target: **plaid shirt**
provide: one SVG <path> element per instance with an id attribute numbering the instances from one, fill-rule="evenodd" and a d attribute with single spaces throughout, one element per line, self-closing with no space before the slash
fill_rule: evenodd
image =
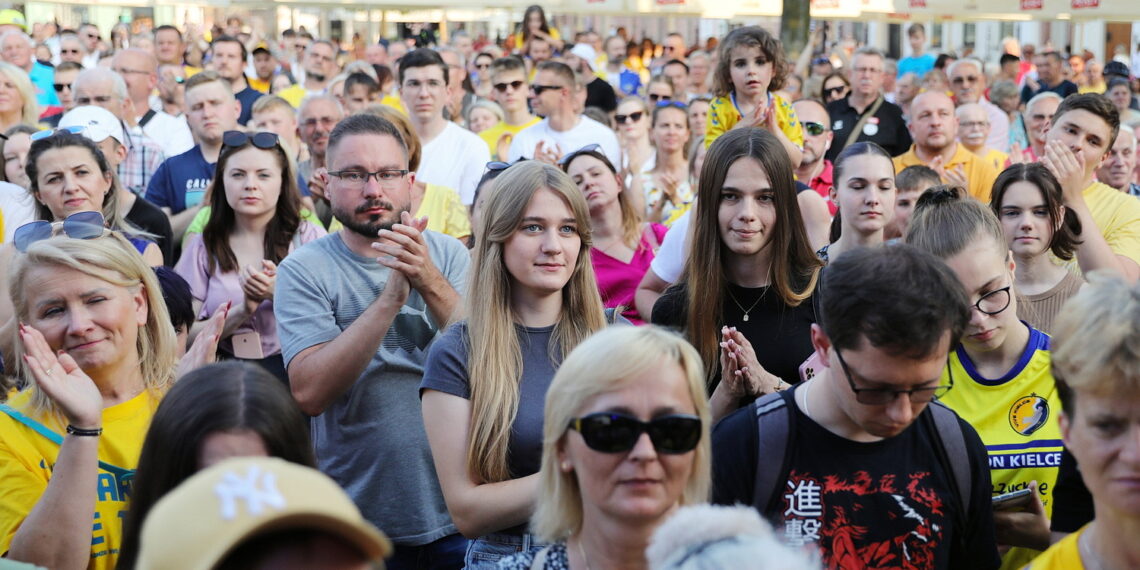
<path id="1" fill-rule="evenodd" d="M 160 145 L 143 133 L 141 127 L 135 125 L 127 128 L 125 124 L 128 141 L 128 150 L 126 158 L 118 167 L 118 175 L 123 186 L 136 195 L 143 195 L 146 191 L 151 178 L 160 165 L 166 158 Z"/>

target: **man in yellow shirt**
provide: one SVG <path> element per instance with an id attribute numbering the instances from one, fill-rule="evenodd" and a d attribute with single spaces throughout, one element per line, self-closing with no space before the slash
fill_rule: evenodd
<path id="1" fill-rule="evenodd" d="M 1132 284 L 1140 277 L 1140 200 L 1094 179 L 1095 171 L 1109 153 L 1119 132 L 1119 113 L 1104 95 L 1089 93 L 1070 96 L 1061 103 L 1046 134 L 1045 156 L 1040 160 L 1062 184 L 1065 207 L 1077 215 L 1083 229 L 1075 259 L 1069 262 L 1069 270 L 1087 272 L 1096 269 L 1106 269 L 1119 272 Z"/>
<path id="2" fill-rule="evenodd" d="M 988 203 L 991 190 L 998 173 L 995 168 L 957 142 L 958 121 L 952 100 L 942 92 L 929 91 L 921 94 L 914 99 L 911 106 L 911 121 L 908 127 L 914 142 L 910 150 L 894 159 L 896 173 L 909 166 L 924 165 L 937 171 L 945 183 L 964 186 L 972 197 Z"/>
<path id="3" fill-rule="evenodd" d="M 531 113 L 528 107 L 528 90 L 526 66 L 522 60 L 515 56 L 508 56 L 494 60 L 490 69 L 490 77 L 492 84 L 491 99 L 502 107 L 504 112 L 504 120 L 477 134 L 488 144 L 493 160 L 502 160 L 515 134 L 526 128 L 538 123 L 541 119 Z"/>

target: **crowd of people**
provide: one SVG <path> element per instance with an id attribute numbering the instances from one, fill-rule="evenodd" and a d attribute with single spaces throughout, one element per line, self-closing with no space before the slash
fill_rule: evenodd
<path id="1" fill-rule="evenodd" d="M 1140 568 L 1140 175 L 1135 158 L 1140 121 L 1136 76 L 1126 63 L 1004 41 L 1002 54 L 930 53 L 923 25 L 908 26 L 909 55 L 896 60 L 869 46 L 827 41 L 821 25 L 801 54 L 788 53 L 772 31 L 748 25 L 695 46 L 680 33 L 638 41 L 625 30 L 560 32 L 540 6 L 531 6 L 512 35 L 496 44 L 455 30 L 442 46 L 427 32 L 407 40 L 342 42 L 291 29 L 273 36 L 234 17 L 210 30 L 62 28 L 0 9 L 0 272 L 0 555 L 0 568 L 472 568 L 575 570 L 619 568 Z"/>

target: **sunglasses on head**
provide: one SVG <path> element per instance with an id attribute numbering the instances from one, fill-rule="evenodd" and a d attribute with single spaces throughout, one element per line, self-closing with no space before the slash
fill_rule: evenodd
<path id="1" fill-rule="evenodd" d="M 235 131 L 226 131 L 223 136 L 223 144 L 228 147 L 239 147 L 251 142 L 255 147 L 266 150 L 274 148 L 277 146 L 279 138 L 277 134 L 269 132 L 248 133 L 234 130 Z"/>
<path id="2" fill-rule="evenodd" d="M 486 169 L 490 171 L 501 171 L 506 169 L 510 167 L 511 163 L 500 161 L 494 161 L 486 163 Z"/>
<path id="3" fill-rule="evenodd" d="M 639 111 L 628 114 L 615 114 L 615 121 L 619 124 L 624 124 L 628 122 L 635 123 L 639 121 L 644 115 L 644 111 Z"/>
<path id="4" fill-rule="evenodd" d="M 667 107 L 671 107 L 680 109 L 687 110 L 688 106 L 684 102 L 678 101 L 674 101 L 669 99 L 665 99 L 657 102 L 656 107 L 660 108 Z"/>
<path id="5" fill-rule="evenodd" d="M 30 140 L 35 141 L 45 139 L 60 133 L 65 132 L 73 134 L 79 134 L 85 131 L 87 127 L 80 125 L 75 125 L 67 127 L 62 127 L 54 129 L 47 129 L 36 132 L 30 135 Z"/>
<path id="6" fill-rule="evenodd" d="M 525 86 L 527 82 L 520 80 L 516 80 L 509 82 L 496 83 L 492 86 L 498 91 L 501 92 L 506 92 L 507 88 L 509 87 L 514 90 L 519 90 Z"/>
<path id="7" fill-rule="evenodd" d="M 564 166 L 578 156 L 585 153 L 595 153 L 602 154 L 602 148 L 600 144 L 592 143 L 565 155 L 558 163 L 560 166 Z"/>
<path id="8" fill-rule="evenodd" d="M 88 211 L 90 212 L 78 212 L 71 215 L 59 222 L 51 222 L 40 220 L 27 223 L 17 228 L 13 235 L 13 243 L 18 252 L 26 252 L 29 246 L 39 241 L 50 239 L 55 233 L 55 228 L 61 227 L 64 235 L 73 239 L 91 239 L 102 236 L 105 229 L 104 224 L 104 218 L 100 212 Z"/>
<path id="9" fill-rule="evenodd" d="M 657 452 L 665 454 L 681 454 L 693 451 L 701 439 L 701 420 L 698 416 L 681 414 L 659 417 L 647 422 L 621 413 L 600 412 L 573 419 L 569 423 L 568 429 L 578 431 L 589 448 L 602 453 L 618 453 L 627 452 L 634 448 L 642 433 L 647 433 Z"/>
<path id="10" fill-rule="evenodd" d="M 801 124 L 803 124 L 804 129 L 809 135 L 814 136 L 818 136 L 824 134 L 828 129 L 822 123 L 805 121 Z"/>

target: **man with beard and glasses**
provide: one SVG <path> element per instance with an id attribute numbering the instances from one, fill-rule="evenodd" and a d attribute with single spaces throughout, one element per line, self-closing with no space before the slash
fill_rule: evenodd
<path id="1" fill-rule="evenodd" d="M 397 128 L 387 120 L 361 113 L 344 119 L 332 130 L 327 149 L 327 168 L 319 170 L 335 216 L 345 228 L 294 251 L 281 263 L 277 274 L 275 314 L 292 393 L 303 411 L 311 416 L 314 447 L 320 450 L 318 467 L 344 487 L 369 521 L 383 529 L 397 546 L 394 556 L 385 562 L 389 569 L 458 567 L 462 563 L 467 543 L 456 531 L 444 503 L 425 434 L 418 393 L 429 343 L 457 316 L 470 257 L 461 241 L 425 229 L 426 219 L 414 219 L 410 213 L 415 174 L 410 171 L 406 147 Z"/>
<path id="2" fill-rule="evenodd" d="M 305 51 L 303 62 L 304 78 L 302 83 L 295 84 L 277 94 L 297 108 L 305 97 L 324 93 L 330 79 L 339 71 L 336 61 L 337 49 L 332 43 L 326 40 L 316 40 L 311 43 Z"/>

